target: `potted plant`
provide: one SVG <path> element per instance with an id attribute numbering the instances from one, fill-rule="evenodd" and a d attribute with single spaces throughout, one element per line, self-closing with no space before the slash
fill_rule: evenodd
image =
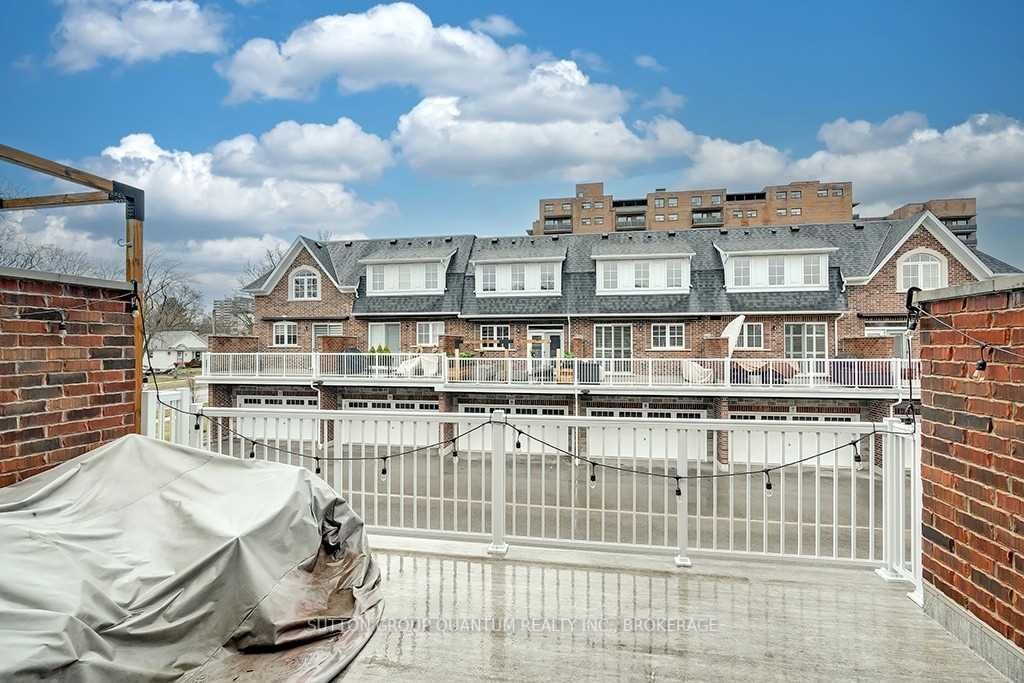
<path id="1" fill-rule="evenodd" d="M 557 383 L 570 384 L 574 383 L 574 354 L 570 351 L 566 351 L 563 355 L 561 360 L 558 364 L 559 367 Z"/>

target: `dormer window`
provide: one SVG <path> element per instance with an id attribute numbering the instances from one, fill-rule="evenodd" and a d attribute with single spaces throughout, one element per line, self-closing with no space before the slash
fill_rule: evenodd
<path id="1" fill-rule="evenodd" d="M 442 274 L 445 270 L 444 262 L 429 260 L 412 261 L 392 263 L 372 262 L 367 265 L 367 283 L 368 295 L 373 296 L 406 295 L 438 295 L 444 292 Z"/>
<path id="2" fill-rule="evenodd" d="M 911 287 L 918 287 L 923 290 L 934 289 L 946 286 L 947 276 L 947 262 L 940 254 L 928 249 L 918 249 L 905 254 L 900 260 L 898 265 L 899 275 L 898 279 L 901 291 L 905 291 Z"/>
<path id="3" fill-rule="evenodd" d="M 482 282 L 481 287 L 483 292 L 493 292 L 497 290 L 496 275 L 496 268 L 494 264 L 484 264 L 481 269 L 481 276 Z"/>
<path id="4" fill-rule="evenodd" d="M 320 278 L 318 273 L 311 268 L 303 267 L 293 271 L 291 277 L 291 286 L 290 291 L 292 300 L 316 300 L 320 299 Z"/>
<path id="5" fill-rule="evenodd" d="M 500 259 L 490 262 L 476 262 L 475 267 L 475 292 L 477 296 L 556 296 L 561 294 L 561 257 L 535 257 L 531 259 L 516 260 Z"/>
<path id="6" fill-rule="evenodd" d="M 690 260 L 688 255 L 665 255 L 658 258 L 645 258 L 610 256 L 597 256 L 597 295 L 648 294 L 674 294 L 688 292 L 690 284 Z"/>
<path id="7" fill-rule="evenodd" d="M 778 290 L 785 291 L 812 290 L 822 290 L 827 288 L 828 257 L 827 250 L 822 249 L 812 253 L 735 253 L 731 256 L 726 252 L 724 262 L 725 266 L 726 288 L 733 291 L 739 290 L 760 291 Z"/>

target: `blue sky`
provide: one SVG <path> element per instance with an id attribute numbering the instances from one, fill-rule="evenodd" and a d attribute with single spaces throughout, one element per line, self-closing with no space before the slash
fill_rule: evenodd
<path id="1" fill-rule="evenodd" d="M 528 228 L 540 196 L 569 193 L 574 181 L 602 179 L 616 195 L 642 194 L 655 186 L 757 189 L 767 182 L 815 178 L 853 181 L 863 214 L 876 214 L 906 201 L 942 196 L 978 195 L 982 248 L 1023 266 L 1024 240 L 1018 227 L 1024 214 L 1024 96 L 1007 75 L 1024 72 L 1024 53 L 1016 33 L 1024 14 L 1020 3 L 989 3 L 983 13 L 968 3 L 738 3 L 688 6 L 683 3 L 420 3 L 414 6 L 271 0 L 154 3 L 90 0 L 48 3 L 7 1 L 0 33 L 0 59 L 9 96 L 0 112 L 0 141 L 144 185 L 149 197 L 147 240 L 184 261 L 210 296 L 235 288 L 242 264 L 268 246 L 320 231 L 369 236 L 462 232 L 517 234 Z M 116 212 L 108 208 L 77 212 L 47 212 L 21 218 L 21 229 L 35 239 L 76 243 L 89 252 L 108 253 L 120 229 Z M 0 183 L 37 190 L 48 183 L 0 168 Z"/>

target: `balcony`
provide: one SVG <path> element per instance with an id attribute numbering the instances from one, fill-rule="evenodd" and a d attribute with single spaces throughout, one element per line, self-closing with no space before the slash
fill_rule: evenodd
<path id="1" fill-rule="evenodd" d="M 633 215 L 616 215 L 616 230 L 635 230 L 644 229 L 646 226 L 646 216 L 643 214 L 637 214 Z"/>
<path id="2" fill-rule="evenodd" d="M 206 353 L 200 381 L 227 383 L 305 384 L 316 379 L 332 385 L 364 384 L 404 386 L 427 385 L 443 390 L 502 392 L 530 389 L 546 393 L 563 393 L 585 390 L 595 393 L 752 395 L 886 398 L 907 397 L 912 386 L 915 397 L 919 396 L 920 362 L 897 359 L 814 359 L 588 358 L 542 359 L 514 357 L 456 358 L 441 354 L 299 353 Z"/>
<path id="3" fill-rule="evenodd" d="M 572 232 L 572 217 L 564 217 L 562 218 L 545 218 L 543 225 L 543 230 L 545 234 L 559 234 Z"/>
<path id="4" fill-rule="evenodd" d="M 706 210 L 698 211 L 695 210 L 692 215 L 692 225 L 702 227 L 709 227 L 720 226 L 724 224 L 723 211 L 710 211 Z"/>

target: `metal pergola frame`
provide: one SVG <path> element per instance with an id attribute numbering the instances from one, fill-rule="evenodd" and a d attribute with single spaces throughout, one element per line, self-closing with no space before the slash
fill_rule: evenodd
<path id="1" fill-rule="evenodd" d="M 141 303 L 143 279 L 143 228 L 145 213 L 144 190 L 71 167 L 0 143 L 0 160 L 89 188 L 83 192 L 0 199 L 0 211 L 43 209 L 116 203 L 125 204 L 125 280 L 134 284 Z M 134 414 L 136 431 L 141 432 L 143 368 L 143 346 L 141 310 L 133 319 L 134 343 Z"/>

